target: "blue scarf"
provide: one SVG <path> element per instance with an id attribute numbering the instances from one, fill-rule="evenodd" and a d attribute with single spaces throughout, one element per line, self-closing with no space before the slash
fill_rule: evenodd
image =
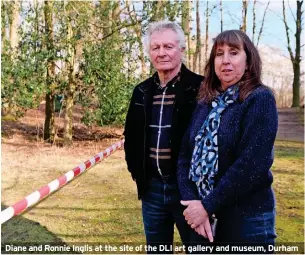
<path id="1" fill-rule="evenodd" d="M 238 97 L 239 93 L 239 87 L 236 85 L 229 87 L 224 93 L 217 96 L 212 102 L 212 109 L 204 122 L 195 139 L 195 148 L 194 148 L 191 162 L 191 166 L 189 174 L 189 178 L 196 183 L 196 184 L 200 198 L 202 199 L 211 192 L 214 186 L 214 178 L 218 171 L 218 131 L 220 123 L 221 114 L 228 106 L 236 101 Z"/>

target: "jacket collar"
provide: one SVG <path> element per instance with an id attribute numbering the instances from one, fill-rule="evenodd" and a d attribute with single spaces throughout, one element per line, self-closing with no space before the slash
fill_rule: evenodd
<path id="1" fill-rule="evenodd" d="M 190 89 L 191 89 L 192 85 L 189 81 L 189 76 L 192 72 L 182 63 L 180 73 L 181 71 L 181 78 L 180 82 L 177 83 L 177 92 L 182 91 L 186 91 Z M 139 89 L 145 94 L 149 94 L 152 92 L 154 84 L 154 76 L 158 74 L 157 73 L 156 71 L 153 75 L 140 85 Z"/>

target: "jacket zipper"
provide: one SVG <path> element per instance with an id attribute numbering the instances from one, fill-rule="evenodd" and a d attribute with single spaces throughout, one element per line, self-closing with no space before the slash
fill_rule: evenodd
<path id="1" fill-rule="evenodd" d="M 163 177 L 159 164 L 159 146 L 160 142 L 161 130 L 163 128 L 161 128 L 163 116 L 163 114 L 164 100 L 167 88 L 168 87 L 166 87 L 163 93 L 162 99 L 160 112 L 159 125 L 158 135 L 157 142 L 157 149 L 156 153 L 157 159 L 157 163 L 158 171 L 162 178 L 162 175 Z"/>

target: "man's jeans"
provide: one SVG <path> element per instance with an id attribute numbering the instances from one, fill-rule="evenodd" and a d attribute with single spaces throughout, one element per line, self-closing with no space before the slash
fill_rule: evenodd
<path id="1" fill-rule="evenodd" d="M 149 253 L 173 253 L 170 248 L 173 243 L 174 229 L 175 222 L 181 238 L 184 244 L 189 242 L 189 240 L 191 229 L 185 220 L 183 213 L 185 207 L 180 204 L 181 198 L 176 180 L 168 182 L 164 182 L 160 179 L 154 178 L 149 181 L 149 188 L 147 194 L 142 199 L 142 210 L 146 239 L 148 248 L 152 248 L 146 252 Z"/>

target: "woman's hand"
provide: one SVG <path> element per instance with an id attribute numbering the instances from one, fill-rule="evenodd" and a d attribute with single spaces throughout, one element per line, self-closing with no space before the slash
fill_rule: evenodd
<path id="1" fill-rule="evenodd" d="M 195 230 L 198 234 L 203 236 L 204 238 L 208 238 L 207 234 L 205 230 L 204 224 L 203 224 L 199 225 L 199 226 L 195 228 Z"/>
<path id="2" fill-rule="evenodd" d="M 189 201 L 181 201 L 181 204 L 188 207 L 184 210 L 183 215 L 184 215 L 187 222 L 195 231 L 206 238 L 208 238 L 210 242 L 213 242 L 213 237 L 211 229 L 211 227 L 208 214 L 204 208 L 200 200 L 191 200 Z"/>

